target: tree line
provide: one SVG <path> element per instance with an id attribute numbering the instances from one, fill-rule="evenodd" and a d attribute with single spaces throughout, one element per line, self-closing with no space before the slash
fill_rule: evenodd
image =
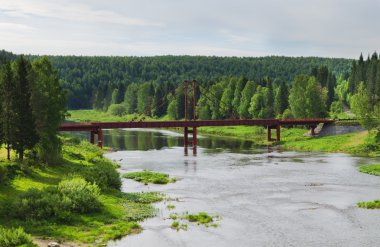
<path id="1" fill-rule="evenodd" d="M 11 149 L 17 153 L 20 160 L 24 160 L 25 151 L 44 162 L 50 163 L 54 162 L 59 158 L 60 152 L 60 143 L 57 136 L 58 126 L 64 121 L 66 113 L 66 96 L 59 82 L 57 71 L 53 70 L 50 62 L 46 56 L 35 60 L 32 63 L 23 56 L 19 56 L 11 62 L 7 59 L 3 59 L 0 74 L 0 145 L 6 146 L 9 160 Z"/>
<path id="2" fill-rule="evenodd" d="M 216 81 L 204 82 L 198 82 L 196 90 L 197 110 L 197 119 L 218 119 L 279 118 L 287 118 L 294 117 L 299 118 L 326 117 L 335 98 L 335 89 L 337 82 L 335 75 L 325 66 L 312 69 L 309 74 L 298 75 L 290 84 L 282 80 L 273 80 L 267 77 L 257 80 L 249 80 L 245 77 L 224 77 Z M 185 97 L 183 83 L 177 85 L 168 83 L 162 83 L 158 84 L 146 82 L 141 84 L 133 83 L 128 86 L 125 92 L 124 101 L 118 103 L 116 90 L 110 98 L 111 105 L 109 111 L 115 115 L 131 114 L 135 113 L 158 117 L 166 115 L 172 119 L 181 119 L 185 117 L 184 101 Z M 192 87 L 188 91 L 188 118 L 193 118 Z M 101 104 L 95 109 L 102 110 Z"/>
<path id="3" fill-rule="evenodd" d="M 334 74 L 345 74 L 349 73 L 352 60 L 346 59 L 307 57 L 286 57 L 276 56 L 251 58 L 227 57 L 185 56 L 126 57 L 92 57 L 70 56 L 48 56 L 54 68 L 58 70 L 58 75 L 64 89 L 67 90 L 68 104 L 68 109 L 89 109 L 94 108 L 106 110 L 111 104 L 111 100 L 117 98 L 116 103 L 122 103 L 125 91 L 130 84 L 134 83 L 138 84 L 149 83 L 156 84 L 169 83 L 177 86 L 187 79 L 196 79 L 203 82 L 208 81 L 217 81 L 224 77 L 238 77 L 242 76 L 250 80 L 258 81 L 265 77 L 269 77 L 273 80 L 283 80 L 289 84 L 298 74 L 309 74 L 312 68 L 324 65 Z M 39 58 L 30 55 L 31 60 Z"/>

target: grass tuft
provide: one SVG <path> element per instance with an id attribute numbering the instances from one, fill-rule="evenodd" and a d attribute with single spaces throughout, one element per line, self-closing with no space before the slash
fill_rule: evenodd
<path id="1" fill-rule="evenodd" d="M 141 172 L 133 172 L 127 173 L 122 175 L 123 178 L 132 179 L 138 182 L 144 183 L 146 185 L 150 183 L 157 184 L 166 184 L 172 182 L 176 182 L 175 178 L 170 179 L 168 174 L 155 172 L 145 170 Z"/>

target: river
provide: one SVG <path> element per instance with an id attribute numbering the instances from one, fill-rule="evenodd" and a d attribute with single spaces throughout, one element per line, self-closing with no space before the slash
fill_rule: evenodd
<path id="1" fill-rule="evenodd" d="M 130 180 L 123 180 L 122 190 L 127 192 L 150 191 L 158 191 L 180 200 L 169 203 L 175 206 L 175 210 L 168 210 L 166 201 L 155 205 L 159 209 L 157 216 L 140 223 L 144 229 L 140 234 L 128 236 L 118 241 L 109 243 L 109 247 L 134 246 L 166 246 L 193 246 L 197 247 L 212 246 L 380 246 L 380 210 L 357 209 L 356 202 L 380 199 L 380 177 L 359 173 L 356 168 L 361 164 L 379 162 L 379 160 L 354 157 L 344 154 L 306 153 L 283 151 L 276 149 L 258 149 L 252 142 L 229 139 L 204 137 L 199 137 L 197 155 L 193 156 L 191 150 L 185 156 L 182 135 L 167 131 L 143 130 L 114 130 L 105 132 L 104 144 L 121 150 L 104 155 L 122 165 L 119 172 L 140 171 L 144 169 L 167 173 L 179 180 L 175 183 L 147 186 Z M 176 231 L 170 228 L 172 220 L 167 219 L 172 212 L 182 213 L 187 211 L 191 213 L 204 212 L 222 217 L 219 227 L 205 227 L 189 223 L 187 231 Z"/>

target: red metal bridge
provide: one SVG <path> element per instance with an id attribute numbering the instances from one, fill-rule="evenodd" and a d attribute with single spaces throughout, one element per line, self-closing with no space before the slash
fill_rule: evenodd
<path id="1" fill-rule="evenodd" d="M 97 135 L 97 142 L 99 147 L 103 147 L 103 135 L 102 133 L 103 129 L 120 129 L 143 128 L 184 128 L 184 143 L 185 147 L 192 145 L 195 153 L 197 142 L 197 128 L 201 127 L 216 126 L 264 126 L 267 130 L 267 141 L 280 141 L 281 137 L 281 127 L 286 126 L 291 126 L 302 125 L 307 126 L 311 131 L 311 135 L 315 134 L 315 129 L 319 123 L 327 124 L 332 123 L 336 120 L 328 119 L 288 119 L 284 120 L 276 119 L 238 119 L 216 120 L 196 120 L 194 117 L 190 120 L 187 119 L 188 112 L 187 111 L 187 91 L 188 87 L 187 85 L 188 81 L 185 81 L 185 85 L 184 89 L 185 95 L 185 120 L 177 121 L 135 121 L 133 120 L 129 122 L 103 122 L 81 123 L 65 123 L 60 126 L 59 131 L 85 131 L 90 132 L 90 142 L 94 144 L 95 142 L 95 135 Z M 196 81 L 193 81 L 193 116 L 196 116 L 196 96 L 195 91 L 196 85 Z M 276 130 L 276 136 L 272 139 L 272 130 Z M 192 141 L 189 141 L 189 133 L 192 133 Z"/>

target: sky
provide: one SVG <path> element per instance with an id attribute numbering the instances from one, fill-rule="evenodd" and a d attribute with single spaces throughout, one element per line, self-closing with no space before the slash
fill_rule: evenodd
<path id="1" fill-rule="evenodd" d="M 366 55 L 380 50 L 380 0 L 220 0 L 83 0 L 0 0 L 0 48 L 19 54 L 60 55 L 139 56 L 168 55 L 195 55 L 251 57 L 276 55 L 291 56 L 310 56 L 356 58 L 362 53 Z"/>

